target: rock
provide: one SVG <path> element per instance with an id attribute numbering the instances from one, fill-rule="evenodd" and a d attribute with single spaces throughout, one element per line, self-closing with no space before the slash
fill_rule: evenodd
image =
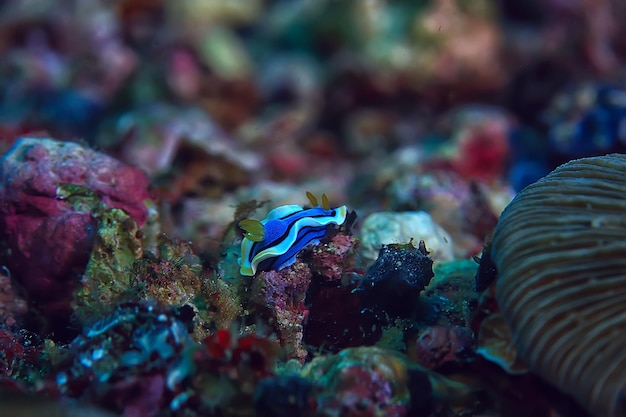
<path id="1" fill-rule="evenodd" d="M 434 275 L 432 267 L 433 261 L 429 256 L 423 241 L 420 241 L 418 249 L 411 243 L 400 245 L 385 245 L 381 248 L 377 260 L 370 267 L 355 291 L 359 295 L 364 311 L 373 313 L 376 320 L 385 323 L 391 322 L 396 318 L 410 318 L 415 311 L 420 293 L 428 284 Z"/>
<path id="2" fill-rule="evenodd" d="M 407 243 L 412 239 L 416 241 L 424 240 L 434 261 L 453 260 L 453 245 L 452 240 L 446 231 L 434 222 L 431 216 L 427 212 L 420 211 L 418 212 L 404 212 L 400 213 L 382 212 L 371 214 L 365 219 L 360 231 L 361 249 L 360 255 L 363 265 L 369 265 L 377 258 L 379 249 L 385 244 L 400 244 Z"/>

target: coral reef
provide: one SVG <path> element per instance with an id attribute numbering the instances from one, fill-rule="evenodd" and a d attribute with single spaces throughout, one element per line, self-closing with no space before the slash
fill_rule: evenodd
<path id="1" fill-rule="evenodd" d="M 452 160 L 452 167 L 464 178 L 489 182 L 496 181 L 506 172 L 506 165 L 510 156 L 510 149 L 508 137 L 511 127 L 507 115 L 496 111 L 472 107 L 460 109 L 454 116 L 455 121 L 452 123 L 458 127 L 453 133 L 454 144 L 458 147 Z"/>
<path id="2" fill-rule="evenodd" d="M 192 327 L 191 316 L 182 310 L 162 310 L 149 303 L 138 304 L 121 304 L 113 313 L 90 326 L 70 344 L 56 368 L 55 382 L 62 393 L 71 397 L 80 398 L 125 416 L 156 416 L 163 407 L 172 415 L 189 415 L 185 409 L 194 410 L 194 415 L 251 407 L 254 390 L 260 379 L 273 375 L 272 364 L 277 351 L 275 342 L 252 335 L 236 337 L 226 330 L 222 330 L 204 339 L 201 344 L 194 342 L 190 334 Z"/>
<path id="3" fill-rule="evenodd" d="M 266 320 L 276 332 L 288 358 L 294 358 L 304 361 L 308 353 L 302 342 L 306 334 L 306 344 L 318 345 L 317 339 L 314 335 L 321 326 L 326 333 L 322 340 L 327 343 L 333 340 L 333 329 L 329 324 L 332 320 L 327 311 L 321 312 L 316 309 L 311 317 L 311 306 L 326 304 L 322 301 L 325 288 L 335 288 L 344 275 L 352 270 L 353 257 L 358 241 L 353 237 L 338 233 L 327 242 L 318 244 L 306 249 L 299 255 L 300 261 L 280 270 L 263 271 L 256 274 L 251 285 L 249 307 Z M 343 328 L 336 326 L 337 331 L 344 332 Z"/>
<path id="4" fill-rule="evenodd" d="M 428 241 L 427 235 L 431 235 L 434 260 L 445 254 L 442 259 L 464 258 L 479 254 L 483 244 L 495 227 L 499 214 L 513 197 L 514 193 L 508 184 L 495 180 L 488 182 L 462 177 L 454 168 L 444 143 L 439 151 L 444 157 L 437 154 L 425 155 L 414 149 L 404 149 L 388 157 L 376 172 L 368 169 L 366 178 L 356 177 L 350 187 L 360 190 L 360 194 L 369 194 L 380 195 L 387 207 L 392 213 L 383 212 L 379 209 L 365 219 L 362 238 L 367 242 L 389 233 L 389 240 L 401 237 L 406 241 L 412 235 Z M 375 260 L 373 249 L 366 252 L 368 259 Z M 394 217 L 398 218 L 399 230 L 391 221 Z M 377 220 L 374 225 L 368 224 L 370 216 Z M 362 190 L 364 184 L 371 186 L 372 190 Z M 404 212 L 408 212 L 406 220 L 402 221 Z M 367 201 L 358 202 L 367 208 Z M 462 158 L 459 154 L 453 153 L 455 157 Z M 411 217 L 415 218 L 415 222 L 409 222 Z"/>
<path id="5" fill-rule="evenodd" d="M 261 382 L 273 376 L 274 372 L 273 366 L 279 351 L 279 347 L 276 341 L 251 334 L 243 335 L 236 335 L 227 330 L 221 330 L 203 340 L 201 349 L 194 354 L 193 362 L 198 368 L 198 372 L 192 380 L 192 388 L 195 392 L 196 398 L 186 396 L 193 402 L 200 401 L 199 416 L 204 410 L 232 415 L 250 414 L 253 403 L 253 399 Z"/>
<path id="6" fill-rule="evenodd" d="M 1 415 L 38 416 L 43 414 L 141 417 L 260 416 L 587 417 L 624 415 L 623 292 L 623 154 L 575 162 L 547 175 L 569 159 L 625 151 L 626 101 L 626 3 L 607 0 L 545 0 L 313 1 L 135 0 L 43 1 L 5 0 L 0 2 L 0 404 Z"/>
<path id="7" fill-rule="evenodd" d="M 17 334 L 6 328 L 0 328 L 0 384 L 6 384 L 10 386 L 8 382 L 14 382 L 16 386 L 18 381 L 23 381 L 28 379 L 35 370 L 33 360 L 37 354 L 37 349 L 28 342 L 28 336 L 21 334 Z"/>
<path id="8" fill-rule="evenodd" d="M 175 408 L 175 397 L 185 389 L 180 385 L 192 370 L 191 352 L 184 352 L 191 347 L 191 338 L 188 332 L 189 324 L 178 319 L 173 311 L 169 312 L 161 311 L 151 305 L 129 305 L 120 305 L 113 313 L 90 326 L 69 345 L 68 350 L 57 367 L 56 381 L 62 393 L 74 398 L 89 398 L 91 402 L 124 415 L 155 415 L 162 405 Z"/>
<path id="9" fill-rule="evenodd" d="M 374 324 L 369 315 L 363 314 L 361 302 L 358 294 L 354 292 L 359 282 L 351 282 L 344 284 L 335 282 L 325 283 L 314 283 L 307 294 L 307 303 L 310 307 L 309 316 L 305 328 L 304 340 L 306 344 L 322 351 L 337 352 L 344 348 L 375 344 L 381 338 L 381 327 Z"/>
<path id="10" fill-rule="evenodd" d="M 626 106 L 620 98 L 626 93 L 624 88 L 616 85 L 604 84 L 583 84 L 559 93 L 545 112 L 545 117 L 550 123 L 550 127 L 548 139 L 556 156 L 563 161 L 588 155 L 598 155 L 613 152 L 622 152 L 626 151 L 624 144 L 625 137 L 619 126 L 626 118 Z"/>
<path id="11" fill-rule="evenodd" d="M 476 265 L 474 259 L 463 259 L 434 265 L 435 276 L 425 290 L 424 294 L 425 298 L 432 298 L 432 301 L 446 307 L 440 312 L 442 315 L 437 318 L 443 322 L 447 321 L 467 326 L 477 299 L 478 295 L 474 289 L 474 278 L 476 271 Z M 463 294 L 459 298 L 458 294 Z"/>

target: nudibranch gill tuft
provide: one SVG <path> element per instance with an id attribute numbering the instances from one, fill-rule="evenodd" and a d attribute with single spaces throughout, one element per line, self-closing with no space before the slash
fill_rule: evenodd
<path id="1" fill-rule="evenodd" d="M 294 263 L 298 253 L 308 245 L 317 244 L 327 233 L 328 227 L 332 225 L 340 226 L 344 224 L 348 218 L 348 209 L 346 205 L 331 209 L 326 196 L 322 196 L 322 206 L 317 205 L 317 200 L 311 193 L 306 194 L 314 207 L 306 209 L 298 205 L 286 205 L 277 207 L 270 211 L 265 219 L 260 221 L 249 219 L 242 220 L 239 225 L 245 232 L 241 245 L 240 270 L 241 275 L 248 276 L 254 276 L 257 270 L 279 270 Z"/>

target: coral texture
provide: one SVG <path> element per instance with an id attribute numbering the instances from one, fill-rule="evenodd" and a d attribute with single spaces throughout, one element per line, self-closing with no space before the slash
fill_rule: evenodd
<path id="1" fill-rule="evenodd" d="M 561 166 L 541 180 L 523 190 L 504 211 L 495 232 L 492 255 L 499 273 L 496 295 L 503 313 L 512 329 L 514 339 L 523 358 L 529 362 L 532 369 L 560 389 L 570 394 L 594 414 L 605 416 L 626 416 L 626 316 L 624 307 L 626 298 L 626 242 L 623 238 L 626 234 L 626 155 L 613 154 L 605 156 L 575 160 Z"/>
<path id="2" fill-rule="evenodd" d="M 307 265 L 301 262 L 296 263 L 279 271 L 273 270 L 261 272 L 256 276 L 252 289 L 253 301 L 261 311 L 267 311 L 269 315 L 269 320 L 277 331 L 281 344 L 287 351 L 288 357 L 304 361 L 307 355 L 307 351 L 302 345 L 304 323 L 310 312 L 303 303 L 313 275 Z"/>

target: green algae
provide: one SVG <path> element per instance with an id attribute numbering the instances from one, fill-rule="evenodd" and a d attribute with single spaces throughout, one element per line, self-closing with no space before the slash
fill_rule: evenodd
<path id="1" fill-rule="evenodd" d="M 98 229 L 96 235 L 93 249 L 79 287 L 74 296 L 74 310 L 79 319 L 83 320 L 95 314 L 96 318 L 109 311 L 111 307 L 124 299 L 130 299 L 134 294 L 130 284 L 130 272 L 134 262 L 143 256 L 143 249 L 138 226 L 133 219 L 120 209 L 109 209 L 100 213 Z"/>

